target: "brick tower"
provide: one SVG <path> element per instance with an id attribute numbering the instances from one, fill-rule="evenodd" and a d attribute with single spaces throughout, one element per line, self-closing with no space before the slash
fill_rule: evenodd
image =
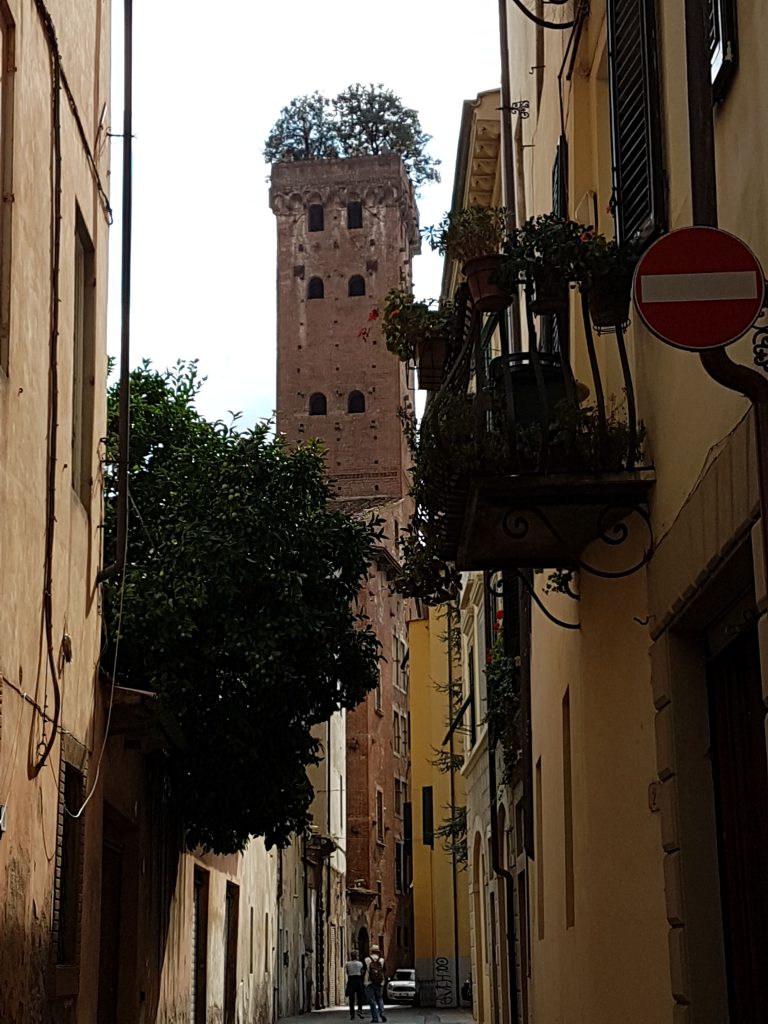
<path id="1" fill-rule="evenodd" d="M 367 324 L 368 312 L 394 286 L 411 284 L 411 257 L 419 250 L 418 220 L 411 187 L 397 154 L 336 160 L 277 163 L 272 169 L 271 204 L 277 218 L 278 270 L 277 429 L 291 441 L 319 437 L 328 450 L 328 470 L 341 497 L 400 497 L 408 490 L 404 472 L 408 457 L 396 413 L 409 391 L 404 365 L 391 356 L 378 335 L 368 340 L 357 335 Z"/>
<path id="2" fill-rule="evenodd" d="M 277 429 L 293 442 L 318 437 L 326 446 L 328 469 L 341 503 L 350 510 L 370 511 L 383 519 L 385 534 L 360 594 L 360 608 L 370 619 L 382 646 L 380 686 L 346 716 L 345 833 L 347 918 L 345 927 L 346 951 L 356 945 L 364 955 L 373 943 L 383 946 L 388 968 L 413 965 L 412 903 L 410 893 L 409 778 L 407 632 L 408 603 L 390 590 L 392 571 L 396 566 L 398 532 L 408 517 L 408 455 L 397 410 L 413 397 L 404 365 L 386 350 L 378 326 L 365 338 L 358 333 L 368 325 L 368 313 L 393 286 L 411 286 L 411 259 L 421 246 L 412 188 L 398 155 L 385 155 L 350 159 L 276 163 L 272 169 L 270 201 L 277 220 Z"/>

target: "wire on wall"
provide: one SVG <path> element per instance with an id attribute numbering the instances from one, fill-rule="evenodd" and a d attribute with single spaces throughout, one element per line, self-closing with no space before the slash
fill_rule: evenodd
<path id="1" fill-rule="evenodd" d="M 573 28 L 576 23 L 576 19 L 558 23 L 549 21 L 538 16 L 528 9 L 522 0 L 512 0 L 516 7 L 531 21 L 539 27 L 557 30 L 567 30 Z M 561 6 L 567 0 L 548 0 L 548 2 L 553 3 L 557 6 Z"/>

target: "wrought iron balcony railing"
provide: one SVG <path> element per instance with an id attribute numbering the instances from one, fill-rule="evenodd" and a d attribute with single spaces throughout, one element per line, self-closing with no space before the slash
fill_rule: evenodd
<path id="1" fill-rule="evenodd" d="M 614 339 L 602 339 L 599 349 L 590 324 L 586 296 L 582 296 L 584 336 L 578 362 L 586 380 L 575 375 L 568 349 L 566 315 L 534 318 L 527 303 L 528 348 L 516 350 L 512 347 L 506 311 L 485 316 L 474 311 L 463 288 L 455 299 L 459 329 L 452 343 L 441 390 L 431 395 L 421 424 L 415 462 L 417 499 L 429 506 L 427 520 L 439 533 L 440 554 L 463 569 L 574 567 L 606 576 L 621 576 L 639 567 L 651 553 L 650 526 L 644 504 L 655 474 L 643 457 L 644 429 L 638 418 L 623 328 L 617 325 Z M 584 560 L 583 551 L 592 541 L 602 541 L 611 552 L 625 545 L 626 557 L 612 555 L 596 564 Z M 618 401 L 606 395 L 610 373 L 619 374 L 621 397 Z M 642 524 L 643 542 L 634 543 L 636 523 Z"/>

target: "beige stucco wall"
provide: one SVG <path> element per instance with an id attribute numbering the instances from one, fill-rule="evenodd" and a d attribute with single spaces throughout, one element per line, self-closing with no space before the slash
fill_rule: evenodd
<path id="1" fill-rule="evenodd" d="M 580 604 L 545 594 L 546 605 L 565 619 L 578 615 L 582 630 L 574 634 L 559 630 L 533 610 L 533 763 L 541 762 L 541 804 L 535 809 L 542 842 L 532 866 L 532 1018 L 540 1022 L 671 1020 L 676 997 L 675 1020 L 721 1020 L 724 1009 L 716 920 L 709 921 L 709 945 L 700 938 L 705 919 L 685 905 L 697 899 L 679 863 L 693 863 L 678 824 L 682 789 L 676 778 L 694 749 L 690 739 L 691 694 L 702 696 L 704 662 L 687 657 L 666 627 L 703 623 L 687 611 L 743 539 L 747 544 L 757 508 L 755 443 L 747 400 L 710 380 L 696 355 L 667 348 L 640 327 L 636 317 L 626 336 L 640 414 L 647 428 L 646 453 L 657 471 L 649 507 L 656 548 L 650 566 L 622 582 L 599 581 L 582 574 Z M 768 206 L 760 173 L 765 145 L 759 96 L 766 91 L 766 67 L 759 58 L 761 5 L 739 3 L 740 67 L 724 103 L 715 112 L 720 226 L 747 240 L 763 263 L 768 259 Z M 594 192 L 600 229 L 610 233 L 610 150 L 608 137 L 604 2 L 593 3 L 570 75 L 562 74 L 564 124 L 570 147 L 569 214 L 587 223 Z M 522 170 L 528 215 L 551 210 L 551 168 L 560 127 L 557 81 L 569 33 L 545 32 L 542 103 L 536 102 L 536 30 L 511 6 L 508 17 L 512 98 L 530 98 L 532 116 L 521 125 L 524 154 Z M 683 5 L 658 4 L 669 228 L 684 226 L 691 222 Z M 562 701 L 567 688 L 570 696 L 575 924 L 565 926 L 565 863 Z M 609 393 L 622 394 L 611 336 L 598 339 L 598 351 L 609 363 Z M 582 378 L 585 363 L 575 295 L 574 370 Z M 733 359 L 751 366 L 751 343 L 748 337 L 727 350 Z M 584 553 L 587 560 L 608 566 L 598 543 Z M 756 578 L 760 578 L 761 555 L 756 547 Z"/>
<path id="2" fill-rule="evenodd" d="M 7 102 L 1 140 L 5 162 L 2 211 L 4 277 L 0 302 L 3 339 L 0 378 L 0 579 L 5 614 L 0 617 L 0 672 L 3 678 L 0 730 L 0 801 L 6 808 L 7 831 L 0 843 L 0 924 L 4 951 L 0 965 L 0 1018 L 36 1021 L 45 1011 L 43 985 L 50 944 L 62 731 L 79 741 L 85 754 L 97 750 L 101 739 L 99 686 L 95 670 L 101 643 L 95 577 L 101 560 L 99 446 L 105 423 L 107 224 L 71 110 L 62 95 L 61 134 L 61 264 L 58 283 L 58 356 L 51 361 L 51 85 L 50 52 L 36 7 L 25 0 L 10 0 L 5 27 L 6 44 L 13 46 L 4 67 L 2 90 Z M 110 4 L 103 2 L 77 7 L 53 0 L 47 5 L 58 36 L 61 58 L 103 184 L 108 187 L 108 168 Z M 93 487 L 84 505 L 71 484 L 71 461 L 75 216 L 78 207 L 94 249 L 94 370 L 85 387 L 94 422 L 88 448 Z M 52 571 L 52 646 L 61 688 L 61 715 L 58 736 L 39 775 L 28 777 L 44 732 L 42 715 L 19 695 L 25 692 L 51 717 L 53 689 L 42 622 L 46 509 L 48 397 L 53 364 L 58 374 L 57 457 L 55 472 L 55 529 Z M 83 1020 L 93 1018 L 94 976 L 82 978 Z M 84 933 L 97 924 L 95 905 L 84 902 L 82 924 Z M 92 877 L 100 877 L 93 846 L 86 851 L 86 869 Z M 63 663 L 61 648 L 64 632 L 72 637 L 72 663 Z"/>

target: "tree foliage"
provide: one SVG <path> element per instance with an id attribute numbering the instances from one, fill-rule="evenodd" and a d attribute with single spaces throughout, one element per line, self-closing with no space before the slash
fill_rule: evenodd
<path id="1" fill-rule="evenodd" d="M 130 461 L 132 523 L 123 591 L 119 580 L 104 584 L 104 609 L 108 640 L 104 663 L 110 670 L 116 653 L 116 682 L 157 692 L 161 713 L 173 721 L 181 741 L 167 751 L 174 792 L 186 822 L 188 843 L 224 853 L 242 849 L 251 835 L 263 835 L 269 845 L 285 843 L 290 834 L 306 828 L 312 792 L 304 767 L 319 760 L 320 749 L 310 730 L 337 709 L 356 705 L 377 682 L 379 647 L 374 632 L 353 608 L 371 556 L 374 527 L 352 519 L 333 506 L 321 450 L 314 442 L 291 450 L 264 425 L 246 432 L 201 418 L 192 404 L 200 386 L 194 362 L 160 374 L 146 364 L 132 372 L 132 421 Z M 114 552 L 115 496 L 112 468 L 107 474 L 106 524 L 107 550 Z M 109 446 L 116 451 L 117 385 L 109 392 Z"/>
<path id="2" fill-rule="evenodd" d="M 305 160 L 380 154 L 394 152 L 399 153 L 416 188 L 430 181 L 439 181 L 438 161 L 427 155 L 426 149 L 431 137 L 423 131 L 416 111 L 405 106 L 396 93 L 380 84 L 363 85 L 358 83 L 348 87 L 330 100 L 317 93 L 296 98 L 283 108 L 265 143 L 264 156 L 271 163 L 287 160 Z"/>

